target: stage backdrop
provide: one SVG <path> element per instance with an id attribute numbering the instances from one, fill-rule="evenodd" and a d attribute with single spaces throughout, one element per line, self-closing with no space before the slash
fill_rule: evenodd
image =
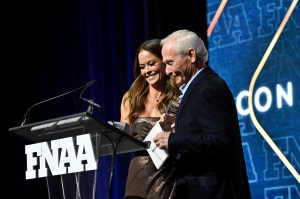
<path id="1" fill-rule="evenodd" d="M 209 63 L 216 72 L 226 80 L 234 95 L 239 115 L 240 127 L 242 136 L 244 153 L 246 161 L 249 180 L 253 199 L 300 199 L 300 193 L 299 179 L 300 165 L 300 72 L 300 6 L 296 1 L 286 0 L 274 1 L 258 0 L 250 1 L 234 0 L 226 1 L 215 0 L 207 2 L 208 36 L 208 42 L 210 55 Z M 248 96 L 252 96 L 252 102 L 249 102 Z M 260 127 L 256 128 L 257 123 Z"/>
<path id="2" fill-rule="evenodd" d="M 176 30 L 185 28 L 197 32 L 208 46 L 210 54 L 209 63 L 228 83 L 236 99 L 251 191 L 254 199 L 300 199 L 299 182 L 296 178 L 300 170 L 300 142 L 299 138 L 300 122 L 300 75 L 299 30 L 300 14 L 298 1 L 285 0 L 273 1 L 248 0 L 244 1 L 232 0 L 211 0 L 207 1 L 195 0 L 67 0 L 38 0 L 22 1 L 11 1 L 10 7 L 4 7 L 8 11 L 5 16 L 8 26 L 2 29 L 8 33 L 4 38 L 9 44 L 3 49 L 11 56 L 2 56 L 8 60 L 3 62 L 5 79 L 3 97 L 3 132 L 2 143 L 9 143 L 7 148 L 3 149 L 6 170 L 10 176 L 2 181 L 14 190 L 7 189 L 10 198 L 30 199 L 35 198 L 48 198 L 46 178 L 25 180 L 26 163 L 25 146 L 29 142 L 7 132 L 8 128 L 20 125 L 23 116 L 30 106 L 41 101 L 60 95 L 96 79 L 97 83 L 83 93 L 85 98 L 92 99 L 105 107 L 107 114 L 95 112 L 102 120 L 119 120 L 121 98 L 133 81 L 132 68 L 136 49 L 141 42 L 150 38 L 161 38 Z M 36 106 L 32 109 L 29 123 L 72 114 L 87 110 L 87 104 L 79 98 L 80 91 Z M 123 198 L 129 161 L 132 154 L 120 154 L 116 159 L 113 178 L 111 198 L 117 199 Z M 99 159 L 99 169 L 97 174 L 96 199 L 107 199 L 111 161 L 109 157 Z M 216 12 L 221 5 L 225 6 L 222 12 Z M 292 12 L 288 9 L 294 4 L 298 3 Z M 263 66 L 256 79 L 254 73 Z M 253 96 L 250 101 L 249 107 L 248 95 Z M 286 16 L 287 23 L 281 26 Z M 258 130 L 257 123 L 264 128 Z"/>

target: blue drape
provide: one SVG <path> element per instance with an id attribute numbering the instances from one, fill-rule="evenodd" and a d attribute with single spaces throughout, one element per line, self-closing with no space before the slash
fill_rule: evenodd
<path id="1" fill-rule="evenodd" d="M 83 94 L 86 98 L 91 99 L 105 107 L 107 113 L 94 112 L 98 117 L 104 120 L 113 120 L 118 121 L 120 117 L 120 105 L 123 94 L 130 86 L 133 80 L 133 63 L 136 49 L 141 42 L 150 38 L 161 38 L 175 30 L 185 28 L 195 31 L 206 40 L 206 2 L 195 0 L 181 1 L 131 0 L 47 0 L 45 1 L 20 1 L 10 7 L 12 7 L 10 28 L 12 39 L 10 46 L 13 56 L 10 60 L 8 69 L 11 75 L 15 79 L 16 83 L 10 87 L 9 96 L 23 102 L 14 106 L 16 111 L 8 119 L 6 130 L 10 127 L 19 125 L 23 115 L 32 104 L 60 95 L 83 85 L 92 80 L 98 81 Z M 75 92 L 56 99 L 36 106 L 32 111 L 29 123 L 85 111 L 88 107 L 86 103 L 79 99 L 80 92 Z M 18 181 L 18 193 L 13 193 L 22 198 L 29 198 L 38 197 L 38 193 L 47 194 L 41 179 L 26 181 L 24 175 L 26 166 L 24 158 L 24 141 L 13 136 L 11 143 L 18 158 L 14 157 L 11 169 L 15 170 Z M 125 187 L 128 166 L 131 154 L 119 154 L 116 159 L 114 173 L 112 198 L 118 199 L 123 198 Z M 97 199 L 107 199 L 111 156 L 99 159 L 100 171 L 97 183 Z M 37 191 L 36 186 L 41 186 Z"/>

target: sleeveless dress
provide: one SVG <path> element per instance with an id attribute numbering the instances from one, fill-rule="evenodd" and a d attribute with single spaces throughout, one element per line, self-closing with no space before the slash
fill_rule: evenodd
<path id="1" fill-rule="evenodd" d="M 175 180 L 174 176 L 175 166 L 171 160 L 167 160 L 163 166 L 158 170 L 156 168 L 146 150 L 134 152 L 129 167 L 125 193 L 125 199 L 173 199 L 175 196 Z M 155 123 L 155 122 L 159 120 L 159 117 L 140 117 L 133 122 L 130 127 L 132 136 L 141 141 L 145 138 L 148 133 Z"/>

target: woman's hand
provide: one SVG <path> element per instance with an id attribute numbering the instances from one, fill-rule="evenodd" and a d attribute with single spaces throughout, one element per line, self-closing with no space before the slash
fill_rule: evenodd
<path id="1" fill-rule="evenodd" d="M 164 131 L 173 131 L 175 126 L 175 115 L 171 114 L 163 113 L 160 118 L 159 122 L 161 126 Z"/>

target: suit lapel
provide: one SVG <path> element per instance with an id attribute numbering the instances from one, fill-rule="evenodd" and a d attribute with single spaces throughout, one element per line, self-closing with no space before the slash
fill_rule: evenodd
<path id="1" fill-rule="evenodd" d="M 179 105 L 178 110 L 176 114 L 176 119 L 175 123 L 176 127 L 175 129 L 177 130 L 177 125 L 176 125 L 178 122 L 178 118 L 180 118 L 181 113 L 184 106 L 185 106 L 186 102 L 189 97 L 191 93 L 194 89 L 195 85 L 199 84 L 197 83 L 199 82 L 209 75 L 215 72 L 208 66 L 204 69 L 203 69 L 191 83 L 185 93 Z"/>

